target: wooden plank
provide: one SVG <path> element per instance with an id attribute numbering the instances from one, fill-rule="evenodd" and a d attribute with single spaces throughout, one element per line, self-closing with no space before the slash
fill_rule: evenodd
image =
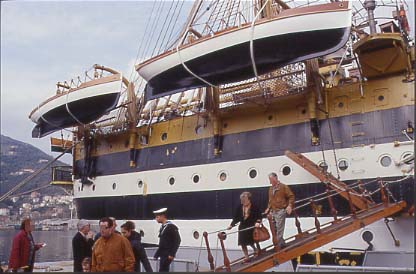
<path id="1" fill-rule="evenodd" d="M 318 234 L 316 231 L 308 234 L 302 238 L 298 238 L 288 243 L 288 246 L 277 252 L 273 250 L 266 251 L 249 264 L 241 264 L 241 258 L 231 263 L 231 272 L 262 272 L 278 264 L 281 264 L 313 250 L 317 248 L 347 235 L 383 218 L 390 216 L 400 211 L 406 207 L 406 202 L 401 201 L 394 204 L 378 204 L 366 210 L 363 210 L 356 214 L 356 218 L 349 216 L 329 225 L 322 228 L 322 233 Z M 219 267 L 214 271 L 219 272 L 223 272 L 226 270 L 222 267 Z"/>
<path id="2" fill-rule="evenodd" d="M 385 217 L 389 216 L 403 209 L 407 204 L 403 201 L 386 207 L 381 205 L 371 210 L 366 211 L 361 214 L 365 216 L 359 215 L 359 218 L 351 220 L 353 221 L 332 231 L 327 231 L 332 227 L 330 226 L 322 230 L 323 236 L 319 237 L 313 236 L 309 236 L 307 241 L 302 246 L 292 249 L 284 249 L 259 263 L 256 262 L 251 265 L 237 269 L 234 271 L 251 272 L 258 272 L 266 270 L 274 266 L 276 262 L 281 264 L 324 245 L 347 235 Z"/>
<path id="3" fill-rule="evenodd" d="M 344 189 L 349 187 L 341 181 L 340 181 L 330 174 L 323 171 L 324 170 L 308 159 L 301 154 L 297 154 L 287 150 L 285 153 L 286 156 L 298 164 L 307 171 L 316 177 L 323 182 L 328 182 L 329 187 L 334 190 L 344 198 L 348 200 L 348 194 L 344 191 L 342 191 L 338 188 Z M 359 208 L 359 209 L 363 209 L 367 208 L 367 204 L 371 201 L 366 202 L 364 197 L 360 196 L 362 195 L 352 189 L 350 191 L 353 205 Z"/>

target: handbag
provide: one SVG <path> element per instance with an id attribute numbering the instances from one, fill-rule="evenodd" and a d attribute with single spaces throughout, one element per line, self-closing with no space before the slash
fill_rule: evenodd
<path id="1" fill-rule="evenodd" d="M 267 240 L 270 238 L 270 234 L 267 228 L 261 224 L 260 227 L 255 227 L 253 233 L 253 240 L 256 242 L 262 242 Z"/>

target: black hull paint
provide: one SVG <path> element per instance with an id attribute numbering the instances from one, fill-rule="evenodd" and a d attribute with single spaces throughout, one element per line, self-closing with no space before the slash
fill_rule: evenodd
<path id="1" fill-rule="evenodd" d="M 136 151 L 137 168 L 129 167 L 130 151 L 107 154 L 92 158 L 92 173 L 87 176 L 101 176 L 177 167 L 226 162 L 284 155 L 284 151 L 288 149 L 299 153 L 313 152 L 332 149 L 328 120 L 321 120 L 320 125 L 320 133 L 322 146 L 313 146 L 309 141 L 311 137 L 310 123 L 307 122 L 272 128 L 267 128 L 222 136 L 223 147 L 220 156 L 215 156 L 213 150 L 214 137 L 140 149 Z M 414 106 L 406 106 L 398 108 L 371 112 L 362 114 L 331 118 L 330 121 L 336 149 L 348 148 L 354 145 L 364 145 L 388 143 L 398 140 L 403 142 L 408 139 L 400 132 L 406 128 L 408 121 L 414 121 Z M 354 129 L 366 133 L 362 136 L 352 137 L 351 122 L 358 120 L 364 121 L 360 129 Z M 84 170 L 84 160 L 77 160 L 74 166 L 75 170 L 74 174 L 76 179 L 82 178 Z M 176 153 L 166 155 L 166 151 L 176 148 Z"/>
<path id="2" fill-rule="evenodd" d="M 275 69 L 292 63 L 299 62 L 329 54 L 341 48 L 348 41 L 349 28 L 342 28 L 338 29 L 330 29 L 286 34 L 254 40 L 254 51 L 256 66 L 259 74 L 263 74 Z M 188 68 L 198 76 L 215 85 L 217 85 L 244 80 L 255 76 L 253 70 L 250 54 L 250 43 L 246 42 L 237 45 L 207 54 L 186 62 L 185 63 Z M 149 80 L 146 89 L 146 100 L 160 97 L 189 89 L 206 86 L 206 84 L 193 76 L 180 64 L 161 73 Z"/>
<path id="3" fill-rule="evenodd" d="M 250 191 L 253 195 L 253 201 L 263 210 L 267 207 L 268 191 L 268 187 L 231 189 L 224 190 L 157 194 L 144 196 L 140 195 L 105 197 L 96 197 L 80 198 L 74 199 L 77 206 L 78 217 L 85 219 L 99 219 L 105 216 L 113 216 L 118 219 L 143 220 L 150 220 L 154 218 L 152 211 L 159 208 L 165 207 L 169 208 L 169 213 L 171 218 L 184 220 L 213 219 L 229 219 L 233 217 L 233 212 L 240 202 L 239 195 L 244 191 Z M 409 178 L 399 183 L 390 184 L 389 188 L 396 199 L 406 201 L 409 208 L 414 202 L 415 191 L 413 178 Z M 297 185 L 290 186 L 295 195 L 297 201 L 321 193 L 325 192 L 325 185 L 321 183 Z M 346 200 L 337 196 L 333 196 L 334 203 L 339 215 L 345 215 L 350 213 L 348 204 Z M 317 202 L 318 205 L 322 205 L 322 210 L 321 217 L 328 217 L 332 216 L 326 199 Z M 310 206 L 306 206 L 297 210 L 299 217 L 313 217 Z M 378 188 L 378 183 L 374 179 L 372 183 L 365 185 L 367 190 L 372 191 Z M 379 193 L 372 196 L 376 202 L 380 202 Z M 345 183 L 350 184 L 355 183 L 355 181 Z M 370 180 L 363 180 L 364 183 Z M 391 178 L 388 180 L 393 180 L 396 178 Z"/>
<path id="4" fill-rule="evenodd" d="M 106 113 L 115 108 L 119 99 L 120 93 L 114 93 L 86 98 L 69 103 L 68 107 L 72 114 L 82 123 L 87 124 L 97 119 Z M 78 123 L 67 110 L 66 105 L 62 105 L 49 111 L 42 116 L 45 120 L 39 118 L 39 122 L 32 131 L 32 138 L 40 138 L 60 129 L 77 125 Z"/>

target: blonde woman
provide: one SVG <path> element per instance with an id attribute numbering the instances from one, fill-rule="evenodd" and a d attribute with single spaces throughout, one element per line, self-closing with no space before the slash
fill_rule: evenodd
<path id="1" fill-rule="evenodd" d="M 244 263 L 250 262 L 247 246 L 251 246 L 254 252 L 258 252 L 254 246 L 253 233 L 255 223 L 261 222 L 262 217 L 260 211 L 256 205 L 252 204 L 252 196 L 250 192 L 243 192 L 240 196 L 240 200 L 241 204 L 235 210 L 233 219 L 231 223 L 227 229 L 230 229 L 239 223 L 238 230 L 239 230 L 238 237 L 238 245 L 240 245 L 243 251 L 245 259 L 244 258 Z M 245 228 L 253 227 L 253 228 L 249 229 Z"/>

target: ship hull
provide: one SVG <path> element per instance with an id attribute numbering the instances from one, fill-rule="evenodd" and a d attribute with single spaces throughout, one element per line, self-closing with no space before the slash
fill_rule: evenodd
<path id="1" fill-rule="evenodd" d="M 235 209 L 239 203 L 239 195 L 244 191 L 250 191 L 253 195 L 253 200 L 263 211 L 267 205 L 268 182 L 267 175 L 273 171 L 277 172 L 281 181 L 290 186 L 294 192 L 297 201 L 314 196 L 325 191 L 326 186 L 284 155 L 257 159 L 235 161 L 212 164 L 162 169 L 113 175 L 99 176 L 93 179 L 93 185 L 83 185 L 79 180 L 75 180 L 74 189 L 78 217 L 97 221 L 103 216 L 114 216 L 121 222 L 125 220 L 137 220 L 136 225 L 148 235 L 157 230 L 152 211 L 162 207 L 169 207 L 169 217 L 180 223 L 185 246 L 197 246 L 200 242 L 194 239 L 193 235 L 196 230 L 201 236 L 204 231 L 213 231 L 225 228 L 229 223 Z M 390 183 L 386 184 L 396 200 L 405 200 L 410 207 L 414 202 L 414 178 L 403 176 L 402 169 L 410 168 L 408 164 L 400 166 L 391 165 L 387 167 L 381 166 L 380 159 L 382 155 L 390 155 L 394 161 L 399 161 L 404 154 L 411 152 L 413 148 L 409 145 L 396 146 L 391 142 L 377 145 L 354 148 L 337 149 L 338 159 L 347 159 L 350 164 L 348 169 L 340 172 L 340 179 L 350 185 L 361 179 L 370 192 L 377 190 L 379 179 Z M 317 203 L 321 210 L 320 217 L 329 221 L 331 215 L 326 197 L 322 195 Z M 350 214 L 349 205 L 343 198 L 333 197 L 339 216 Z M 324 151 L 329 165 L 329 170 L 333 175 L 337 174 L 331 150 Z M 309 220 L 313 213 L 308 205 L 297 210 L 302 219 Z M 317 163 L 323 152 L 317 151 L 302 154 Z M 144 239 L 149 243 L 157 243 L 156 235 L 151 235 Z M 282 169 L 285 165 L 291 167 L 291 174 L 282 175 Z M 292 218 L 289 218 L 290 230 L 296 233 Z M 227 174 L 227 179 L 223 181 L 219 178 L 222 171 Z M 376 201 L 380 201 L 380 195 L 376 192 L 372 197 Z M 250 172 L 255 169 L 258 175 L 251 179 Z M 200 181 L 195 183 L 193 179 L 195 175 L 200 175 Z M 303 202 L 296 203 L 296 207 L 308 203 L 308 199 Z M 169 184 L 170 178 L 175 178 L 175 183 Z M 304 228 L 311 228 L 301 220 Z"/>
<path id="2" fill-rule="evenodd" d="M 240 188 L 216 190 L 205 190 L 189 192 L 151 194 L 147 195 L 140 194 L 134 195 L 113 196 L 109 197 L 103 196 L 79 198 L 75 200 L 78 209 L 77 213 L 81 218 L 98 220 L 103 216 L 114 216 L 118 219 L 151 220 L 154 218 L 153 210 L 160 208 L 167 207 L 170 213 L 175 219 L 186 220 L 200 220 L 229 219 L 238 205 L 238 198 L 243 191 L 249 191 L 253 197 L 253 201 L 259 208 L 263 210 L 267 208 L 268 198 L 268 186 L 258 187 L 251 187 L 249 183 L 241 184 Z M 389 189 L 394 197 L 398 200 L 404 200 L 411 205 L 414 203 L 414 183 L 413 178 L 409 178 L 398 184 L 392 184 Z M 327 188 L 322 182 L 314 183 L 289 185 L 297 200 L 305 200 L 313 194 L 324 193 Z M 348 201 L 338 196 L 333 198 L 334 203 L 340 216 L 351 214 Z M 330 217 L 331 215 L 328 200 L 324 199 L 317 203 L 323 207 L 319 217 Z M 362 180 L 368 190 L 373 191 L 378 188 L 379 179 L 375 178 Z M 296 212 L 301 217 L 307 217 L 311 216 L 312 212 L 310 207 L 303 207 Z M 141 188 L 136 185 L 127 193 L 141 192 Z M 397 177 L 393 178 L 382 178 L 386 181 L 394 181 L 402 179 L 402 177 Z M 357 180 L 343 181 L 349 185 L 356 183 Z M 381 199 L 378 195 L 373 198 L 375 202 L 380 203 Z M 141 176 L 136 173 L 136 177 Z M 190 204 L 199 206 L 189 206 Z"/>
<path id="3" fill-rule="evenodd" d="M 282 66 L 329 54 L 338 50 L 347 42 L 351 23 L 349 10 L 329 10 L 316 13 L 312 12 L 279 17 L 274 20 L 258 24 L 252 29 L 248 26 L 212 37 L 179 50 L 138 66 L 137 72 L 148 82 L 146 89 L 146 98 L 151 99 L 171 94 L 188 89 L 206 86 L 207 82 L 213 85 L 218 85 L 242 80 L 254 77 L 253 63 L 251 57 L 250 42 L 253 34 L 253 47 L 254 61 L 258 74 L 263 74 Z"/>

